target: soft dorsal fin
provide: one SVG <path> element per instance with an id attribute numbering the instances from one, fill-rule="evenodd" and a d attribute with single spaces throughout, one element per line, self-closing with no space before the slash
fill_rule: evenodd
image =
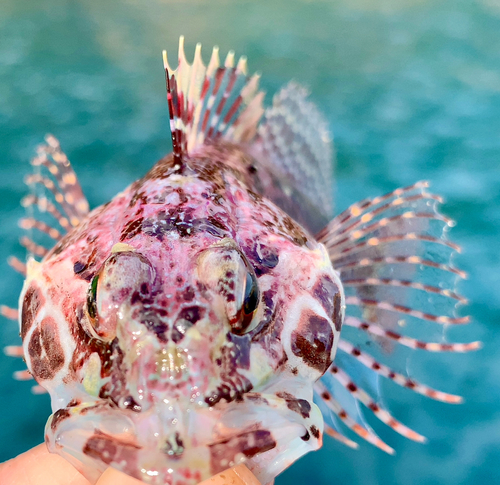
<path id="1" fill-rule="evenodd" d="M 285 210 L 299 222 L 313 232 L 320 230 L 333 217 L 333 156 L 332 141 L 325 118 L 308 98 L 308 90 L 294 82 L 290 82 L 274 96 L 272 106 L 266 109 L 262 122 L 258 129 L 257 139 L 252 149 L 254 155 L 259 161 L 273 176 L 274 183 L 265 190 L 265 195 Z"/>
<path id="2" fill-rule="evenodd" d="M 247 72 L 246 58 L 242 56 L 234 67 L 234 51 L 229 51 L 223 67 L 220 64 L 218 47 L 214 47 L 207 67 L 201 57 L 201 44 L 197 44 L 192 65 L 186 59 L 184 49 L 184 37 L 181 35 L 179 45 L 178 66 L 174 71 L 170 66 L 167 59 L 167 51 L 163 52 L 174 157 L 177 163 L 182 163 L 183 154 L 188 154 L 207 141 L 221 138 L 236 143 L 249 141 L 255 137 L 259 121 L 263 113 L 262 102 L 264 93 L 258 90 L 259 74 L 248 77 Z"/>

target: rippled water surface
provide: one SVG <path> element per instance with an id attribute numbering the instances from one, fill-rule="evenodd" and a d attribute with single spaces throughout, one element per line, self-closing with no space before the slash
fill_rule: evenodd
<path id="1" fill-rule="evenodd" d="M 464 356 L 415 356 L 415 371 L 434 387 L 465 396 L 465 405 L 453 406 L 434 402 L 387 385 L 384 392 L 394 399 L 391 409 L 399 419 L 430 438 L 427 445 L 412 443 L 374 423 L 377 432 L 398 451 L 394 458 L 364 443 L 356 452 L 326 438 L 322 451 L 308 455 L 280 477 L 276 484 L 297 483 L 337 484 L 445 484 L 500 483 L 500 301 L 499 226 L 500 205 L 500 0 L 373 0 L 232 2 L 164 1 L 24 1 L 2 0 L 0 8 L 0 240 L 2 255 L 23 255 L 17 244 L 20 231 L 15 223 L 22 214 L 17 202 L 26 193 L 22 181 L 34 149 L 47 131 L 56 135 L 72 161 L 92 206 L 100 205 L 146 171 L 171 148 L 160 49 L 176 50 L 179 34 L 185 34 L 189 56 L 196 41 L 202 41 L 206 60 L 213 44 L 248 55 L 250 68 L 262 71 L 262 84 L 270 96 L 291 77 L 308 86 L 329 121 L 337 147 L 337 207 L 341 209 L 361 198 L 377 195 L 424 178 L 447 200 L 443 212 L 459 221 L 451 236 L 465 249 L 455 262 L 470 273 L 460 289 L 472 302 L 468 309 L 474 320 L 470 327 L 448 333 L 450 339 L 483 339 L 484 350 Z M 44 424 L 50 411 L 47 396 L 32 396 L 29 384 L 12 381 L 10 375 L 22 364 L 0 355 L 2 410 L 0 418 L 0 460 L 5 460 L 42 441 Z M 1 300 L 14 307 L 23 280 L 1 258 Z M 17 328 L 7 320 L 0 325 L 1 343 L 17 343 Z"/>

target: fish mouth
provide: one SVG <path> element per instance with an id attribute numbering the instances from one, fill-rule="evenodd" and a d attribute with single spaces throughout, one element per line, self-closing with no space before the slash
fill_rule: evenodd
<path id="1" fill-rule="evenodd" d="M 194 485 L 228 468 L 244 463 L 262 483 L 267 483 L 302 455 L 321 446 L 322 417 L 318 408 L 311 402 L 306 405 L 304 400 L 297 400 L 265 394 L 247 393 L 243 401 L 238 403 L 220 403 L 215 407 L 187 408 L 177 418 L 165 420 L 165 409 L 153 407 L 143 414 L 104 405 L 82 406 L 56 411 L 49 419 L 46 429 L 46 440 L 50 451 L 60 454 L 74 465 L 91 483 L 95 483 L 106 468 L 110 466 L 151 485 Z M 317 435 L 311 434 L 310 429 L 318 429 Z M 62 410 L 65 414 L 64 419 L 59 418 Z"/>

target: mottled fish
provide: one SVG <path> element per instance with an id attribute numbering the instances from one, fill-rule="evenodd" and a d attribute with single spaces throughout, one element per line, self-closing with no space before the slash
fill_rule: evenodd
<path id="1" fill-rule="evenodd" d="M 107 203 L 91 211 L 73 170 L 55 137 L 48 136 L 32 162 L 35 172 L 26 179 L 32 193 L 23 201 L 29 215 L 20 223 L 28 232 L 21 242 L 30 253 L 26 264 L 11 258 L 11 264 L 26 275 L 18 310 L 2 307 L 3 314 L 19 321 L 22 347 L 7 347 L 8 354 L 23 356 L 29 368 L 17 377 L 32 377 L 50 394 L 53 412 L 46 425 L 45 438 L 49 450 L 65 457 L 94 482 L 109 465 L 149 484 L 191 485 L 229 467 L 244 462 L 264 485 L 306 452 L 320 448 L 325 433 L 354 448 L 351 431 L 388 453 L 393 452 L 363 420 L 362 407 L 405 437 L 421 442 L 425 438 L 398 421 L 381 404 L 377 376 L 382 376 L 416 392 L 444 402 L 457 403 L 460 397 L 426 387 L 401 371 L 400 348 L 460 352 L 478 349 L 479 343 L 428 342 L 431 326 L 468 323 L 468 318 L 454 315 L 455 306 L 465 300 L 453 291 L 455 280 L 465 276 L 448 261 L 457 248 L 443 233 L 452 223 L 436 209 L 441 199 L 429 192 L 423 181 L 380 197 L 361 201 L 333 218 L 332 145 L 326 122 L 301 86 L 291 82 L 274 97 L 272 106 L 264 110 L 258 75 L 248 76 L 245 57 L 236 62 L 232 51 L 221 66 L 216 47 L 206 67 L 198 44 L 192 64 L 187 62 L 181 37 L 177 69 L 173 71 L 164 55 L 173 149 L 145 175 Z M 47 246 L 38 237 L 54 240 Z M 379 360 L 392 360 L 391 368 Z"/>

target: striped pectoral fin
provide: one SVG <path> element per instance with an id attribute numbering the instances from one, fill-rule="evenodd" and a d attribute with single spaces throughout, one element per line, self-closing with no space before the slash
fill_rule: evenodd
<path id="1" fill-rule="evenodd" d="M 356 343 L 359 337 L 366 342 L 367 335 L 370 343 L 381 344 L 385 350 L 390 350 L 392 343 L 403 347 L 438 352 L 467 352 L 480 348 L 480 342 L 462 343 L 428 342 L 424 335 L 446 325 L 467 324 L 470 318 L 455 315 L 457 305 L 466 303 L 466 299 L 454 291 L 458 279 L 466 277 L 465 273 L 450 264 L 450 259 L 460 248 L 446 239 L 445 232 L 454 224 L 437 210 L 442 198 L 428 192 L 428 183 L 421 182 L 374 199 L 367 199 L 352 206 L 334 219 L 316 236 L 327 248 L 334 268 L 338 271 L 346 293 L 346 315 L 344 325 L 358 330 L 344 333 L 339 345 L 339 354 L 333 368 L 333 378 L 350 393 L 355 401 L 363 404 L 382 421 L 403 435 L 421 442 L 424 438 L 398 422 L 379 406 L 373 393 L 357 383 L 357 373 L 382 376 L 404 387 L 431 398 L 449 403 L 461 403 L 461 397 L 433 389 L 397 371 L 392 367 L 404 367 L 405 362 L 399 362 L 397 353 L 389 366 L 361 350 Z M 363 365 L 353 373 L 348 359 L 353 359 Z"/>
<path id="2" fill-rule="evenodd" d="M 174 71 L 169 64 L 165 50 L 163 56 L 167 88 L 167 96 L 174 156 L 177 163 L 182 164 L 182 158 L 203 144 L 221 138 L 234 143 L 247 142 L 256 136 L 257 126 L 264 111 L 262 107 L 263 93 L 258 90 L 259 75 L 248 76 L 246 59 L 243 55 L 236 64 L 234 52 L 230 51 L 227 56 L 224 65 L 220 63 L 218 47 L 214 47 L 209 63 L 205 66 L 201 57 L 201 44 L 197 44 L 192 64 L 187 61 L 184 51 L 184 39 L 182 36 L 179 43 L 178 66 Z"/>
<path id="3" fill-rule="evenodd" d="M 456 306 L 468 301 L 454 291 L 457 278 L 465 277 L 464 273 L 450 265 L 450 258 L 461 248 L 446 239 L 445 231 L 454 223 L 439 212 L 437 205 L 442 198 L 427 192 L 428 183 L 420 182 L 414 185 L 374 199 L 368 199 L 354 205 L 332 220 L 316 237 L 327 247 L 334 268 L 338 271 L 346 293 L 347 315 L 367 323 L 371 330 L 378 326 L 389 331 L 395 330 L 394 324 L 408 318 L 442 324 L 462 324 L 470 322 L 468 317 L 457 317 L 454 313 Z M 392 338 L 389 333 L 385 337 Z"/>
<path id="4" fill-rule="evenodd" d="M 316 382 L 314 388 L 317 395 L 320 396 L 323 402 L 327 407 L 331 411 L 339 418 L 342 423 L 365 440 L 389 454 L 393 454 L 396 452 L 382 440 L 371 430 L 367 427 L 361 424 L 344 408 L 341 405 L 333 394 L 321 380 Z M 343 436 L 341 432 L 332 433 L 327 431 L 327 434 L 334 434 L 334 438 L 346 444 L 351 447 L 356 447 L 351 445 L 352 441 Z M 327 429 L 332 429 L 329 425 Z"/>
<path id="5" fill-rule="evenodd" d="M 9 265 L 12 268 L 17 272 L 24 276 L 26 276 L 27 269 L 26 264 L 21 261 L 16 257 L 14 256 L 10 256 L 7 261 Z"/>
<path id="6" fill-rule="evenodd" d="M 26 231 L 26 235 L 21 239 L 21 243 L 32 256 L 44 257 L 50 247 L 74 227 L 78 226 L 89 212 L 89 204 L 83 193 L 82 189 L 67 157 L 61 149 L 58 141 L 51 135 L 47 135 L 44 143 L 37 148 L 37 155 L 30 161 L 34 172 L 26 177 L 25 181 L 30 190 L 30 194 L 23 199 L 22 204 L 26 211 L 26 217 L 20 220 L 19 226 Z"/>
<path id="7" fill-rule="evenodd" d="M 423 442 L 427 439 L 404 425 L 398 421 L 384 409 L 380 407 L 368 393 L 354 383 L 352 379 L 346 372 L 334 365 L 330 368 L 330 372 L 333 373 L 338 382 L 351 394 L 354 399 L 364 405 L 381 421 L 403 436 L 412 440 L 420 442 Z"/>
<path id="8" fill-rule="evenodd" d="M 0 314 L 6 318 L 12 320 L 17 321 L 19 316 L 19 313 L 17 308 L 12 308 L 5 305 L 0 305 Z"/>

